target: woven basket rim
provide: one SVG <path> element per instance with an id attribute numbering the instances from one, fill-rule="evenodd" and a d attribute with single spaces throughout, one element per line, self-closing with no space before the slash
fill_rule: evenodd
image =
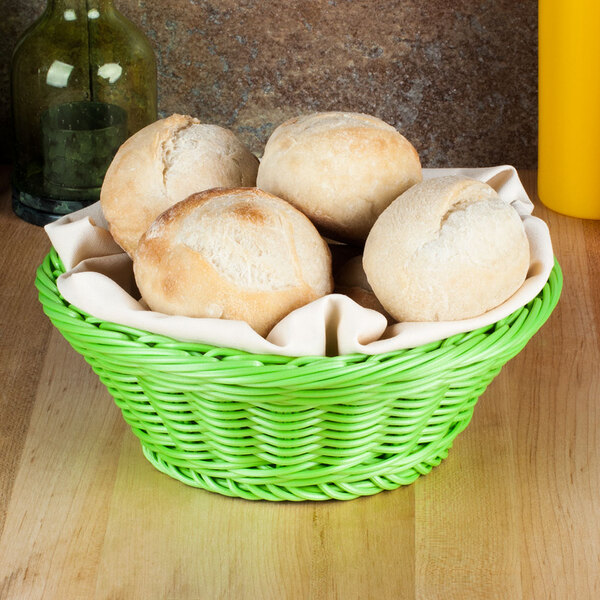
<path id="1" fill-rule="evenodd" d="M 67 309 L 72 312 L 72 317 L 107 333 L 112 332 L 124 335 L 149 348 L 170 347 L 192 354 L 199 353 L 204 356 L 209 355 L 232 357 L 236 355 L 255 359 L 263 363 L 280 364 L 295 363 L 300 364 L 304 361 L 330 363 L 336 360 L 341 360 L 345 363 L 356 361 L 361 362 L 367 357 L 373 360 L 381 360 L 394 356 L 429 352 L 444 347 L 451 347 L 477 336 L 494 330 L 518 320 L 519 315 L 541 299 L 544 310 L 540 310 L 538 314 L 539 321 L 538 328 L 542 326 L 557 305 L 563 287 L 563 277 L 560 265 L 555 257 L 554 266 L 544 287 L 535 298 L 506 317 L 496 322 L 479 328 L 414 347 L 373 354 L 355 353 L 331 356 L 289 356 L 277 354 L 259 354 L 232 347 L 218 347 L 206 343 L 184 341 L 94 317 L 70 303 L 61 295 L 56 284 L 57 277 L 64 272 L 64 266 L 56 250 L 52 246 L 36 273 L 35 285 L 39 293 L 39 298 L 47 315 L 54 322 L 55 315 L 51 308 L 52 304 L 59 305 L 63 311 Z"/>

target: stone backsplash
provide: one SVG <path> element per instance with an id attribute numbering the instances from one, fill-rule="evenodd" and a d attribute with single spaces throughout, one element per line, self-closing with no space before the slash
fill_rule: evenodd
<path id="1" fill-rule="evenodd" d="M 291 116 L 313 111 L 346 110 L 374 114 L 398 128 L 417 148 L 424 166 L 484 166 L 509 163 L 521 168 L 535 168 L 537 155 L 537 2 L 510 0 L 291 0 L 287 2 L 268 0 L 115 0 L 115 5 L 148 34 L 158 57 L 159 112 L 163 116 L 179 111 L 232 129 L 259 156 L 272 129 Z M 4 11 L 0 44 L 0 136 L 10 138 L 10 115 L 8 78 L 10 54 L 19 35 L 43 10 L 44 0 L 3 0 Z M 9 144 L 2 147 L 4 163 L 10 158 Z"/>

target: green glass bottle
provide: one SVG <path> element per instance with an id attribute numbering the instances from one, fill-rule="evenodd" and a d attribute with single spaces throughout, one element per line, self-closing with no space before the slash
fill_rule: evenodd
<path id="1" fill-rule="evenodd" d="M 11 66 L 11 88 L 15 149 L 15 161 L 12 185 L 13 210 L 24 220 L 42 225 L 97 201 L 105 172 L 119 146 L 131 135 L 157 118 L 156 58 L 148 39 L 138 28 L 115 9 L 112 0 L 48 0 L 45 12 L 24 34 L 15 48 Z"/>

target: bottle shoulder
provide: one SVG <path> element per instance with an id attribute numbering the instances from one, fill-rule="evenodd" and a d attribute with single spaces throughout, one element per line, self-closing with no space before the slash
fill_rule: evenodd
<path id="1" fill-rule="evenodd" d="M 44 42 L 45 36 L 49 33 L 48 28 L 49 16 L 46 11 L 41 15 L 22 32 L 13 49 L 12 56 L 13 60 L 21 55 L 30 51 L 37 46 L 41 46 Z"/>
<path id="2" fill-rule="evenodd" d="M 145 33 L 126 17 L 114 9 L 95 15 L 87 18 L 85 22 L 80 19 L 75 21 L 66 21 L 54 15 L 50 16 L 45 13 L 25 31 L 15 46 L 12 56 L 13 69 L 21 65 L 35 62 L 38 69 L 45 70 L 56 60 L 67 62 L 78 62 L 84 48 L 92 49 L 91 58 L 102 62 L 105 56 L 109 55 L 112 60 L 120 59 L 126 62 L 142 62 L 149 67 L 156 66 L 156 59 L 153 47 Z"/>
<path id="3" fill-rule="evenodd" d="M 90 23 L 90 27 L 96 27 L 102 31 L 101 42 L 106 46 L 116 43 L 120 44 L 124 48 L 141 53 L 147 53 L 154 57 L 154 50 L 148 37 L 141 28 L 123 14 L 113 7 L 112 9 L 99 16 L 96 22 Z"/>

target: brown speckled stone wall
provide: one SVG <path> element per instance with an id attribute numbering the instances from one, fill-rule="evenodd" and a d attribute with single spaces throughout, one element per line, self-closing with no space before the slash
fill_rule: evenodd
<path id="1" fill-rule="evenodd" d="M 530 0 L 287 0 L 115 0 L 115 5 L 147 33 L 157 53 L 159 69 L 159 109 L 162 116 L 181 111 L 233 129 L 258 155 L 273 128 L 288 117 L 311 111 L 347 110 L 371 113 L 396 126 L 418 149 L 424 166 L 485 166 L 507 162 L 522 168 L 535 168 L 537 152 L 537 2 Z M 44 0 L 2 0 L 5 9 L 0 40 L 0 133 L 4 138 L 9 130 L 8 59 L 19 33 L 43 10 Z"/>

